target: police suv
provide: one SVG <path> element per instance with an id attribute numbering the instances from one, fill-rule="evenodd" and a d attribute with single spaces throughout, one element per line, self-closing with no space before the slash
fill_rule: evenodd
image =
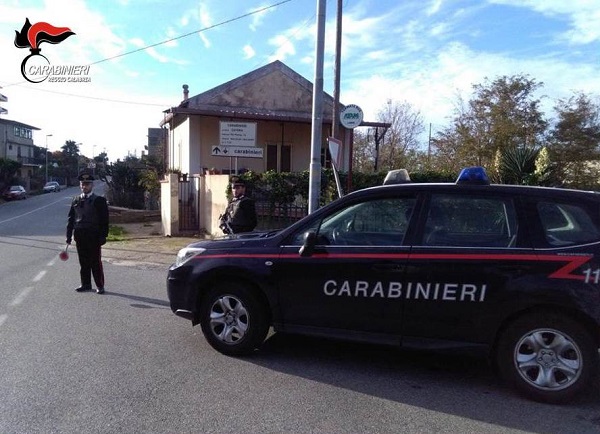
<path id="1" fill-rule="evenodd" d="M 228 355 L 246 355 L 261 346 L 271 326 L 276 331 L 324 336 L 404 346 L 477 344 L 487 349 L 500 374 L 523 394 L 535 400 L 557 403 L 568 401 L 588 387 L 598 384 L 600 333 L 600 193 L 553 188 L 490 184 L 483 168 L 474 167 L 463 170 L 456 183 L 397 183 L 356 191 L 320 209 L 280 232 L 240 234 L 192 244 L 180 251 L 167 276 L 168 295 L 173 312 L 201 326 L 205 338 L 215 350 Z"/>

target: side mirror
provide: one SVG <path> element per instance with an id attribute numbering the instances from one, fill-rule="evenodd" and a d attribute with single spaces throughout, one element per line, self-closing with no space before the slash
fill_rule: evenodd
<path id="1" fill-rule="evenodd" d="M 309 231 L 305 235 L 304 243 L 300 249 L 299 253 L 301 257 L 309 257 L 313 255 L 316 242 L 317 236 L 315 232 Z"/>

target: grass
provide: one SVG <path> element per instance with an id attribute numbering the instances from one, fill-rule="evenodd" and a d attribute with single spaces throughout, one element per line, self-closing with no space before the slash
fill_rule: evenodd
<path id="1" fill-rule="evenodd" d="M 107 241 L 122 241 L 126 239 L 124 236 L 126 233 L 125 229 L 123 227 L 114 225 L 109 225 L 109 231 L 107 239 Z"/>

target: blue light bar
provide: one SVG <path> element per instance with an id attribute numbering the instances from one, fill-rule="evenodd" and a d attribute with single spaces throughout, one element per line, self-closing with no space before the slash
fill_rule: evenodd
<path id="1" fill-rule="evenodd" d="M 490 181 L 484 168 L 479 166 L 474 166 L 462 169 L 456 181 L 456 184 L 464 184 L 485 185 L 489 185 Z"/>

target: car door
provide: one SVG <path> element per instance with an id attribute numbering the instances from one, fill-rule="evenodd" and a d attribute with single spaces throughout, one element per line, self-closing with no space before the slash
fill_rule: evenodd
<path id="1" fill-rule="evenodd" d="M 411 251 L 407 267 L 406 285 L 404 289 L 403 334 L 407 344 L 413 338 L 439 339 L 475 342 L 485 341 L 491 328 L 487 325 L 496 320 L 504 304 L 511 301 L 506 289 L 521 277 L 529 275 L 535 265 L 532 260 L 535 256 L 523 233 L 524 229 L 520 224 L 514 196 L 461 190 L 461 192 L 432 193 L 427 206 L 423 209 L 420 234 Z"/>
<path id="2" fill-rule="evenodd" d="M 409 220 L 416 201 L 414 192 L 400 195 L 365 199 L 351 202 L 314 221 L 291 236 L 282 247 L 280 256 L 274 268 L 278 287 L 282 316 L 287 327 L 301 327 L 324 328 L 332 330 L 374 333 L 389 333 L 400 328 L 390 323 L 390 318 L 385 317 L 386 305 L 390 303 L 398 306 L 397 311 L 401 311 L 400 291 L 409 249 L 404 243 Z M 298 253 L 307 232 L 315 232 L 317 241 L 313 254 L 304 258 Z M 392 321 L 401 321 L 401 317 L 394 317 Z"/>

